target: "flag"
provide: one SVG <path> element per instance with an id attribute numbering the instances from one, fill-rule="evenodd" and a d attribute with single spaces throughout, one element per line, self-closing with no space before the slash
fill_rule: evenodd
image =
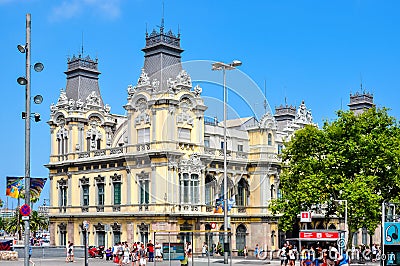
<path id="1" fill-rule="evenodd" d="M 235 204 L 235 196 L 234 196 L 229 199 L 228 200 L 228 211 L 230 211 Z"/>
<path id="2" fill-rule="evenodd" d="M 47 178 L 30 178 L 30 193 L 31 201 L 35 201 L 39 199 L 40 195 L 47 180 Z"/>
<path id="3" fill-rule="evenodd" d="M 7 183 L 6 192 L 6 196 L 9 196 L 13 198 L 18 198 L 20 197 L 20 193 L 23 187 L 23 177 L 8 177 L 7 175 Z"/>
<path id="4" fill-rule="evenodd" d="M 218 198 L 217 197 L 215 207 L 214 209 L 214 213 L 223 213 L 223 201 L 222 197 Z"/>

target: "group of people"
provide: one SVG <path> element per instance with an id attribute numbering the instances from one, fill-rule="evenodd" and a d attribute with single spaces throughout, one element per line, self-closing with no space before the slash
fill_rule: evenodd
<path id="1" fill-rule="evenodd" d="M 152 262 L 155 260 L 158 261 L 162 261 L 162 246 L 157 241 L 154 245 L 150 239 L 146 245 L 141 242 L 135 242 L 131 245 L 125 242 L 116 243 L 112 248 L 110 247 L 105 251 L 106 255 L 106 260 L 112 260 L 119 265 L 127 265 L 131 263 L 132 266 L 146 266 L 147 261 Z"/>
<path id="2" fill-rule="evenodd" d="M 281 266 L 294 266 L 298 254 L 300 258 L 300 266 L 349 266 L 350 262 L 350 257 L 345 253 L 347 252 L 339 253 L 339 252 L 335 243 L 325 246 L 318 244 L 308 246 L 310 247 L 303 246 L 299 255 L 297 248 L 287 241 L 280 250 L 279 255 L 281 262 Z"/>

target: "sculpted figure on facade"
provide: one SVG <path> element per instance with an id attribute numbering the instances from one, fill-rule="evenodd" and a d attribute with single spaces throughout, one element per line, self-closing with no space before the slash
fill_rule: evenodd
<path id="1" fill-rule="evenodd" d="M 57 106 L 62 106 L 68 104 L 68 99 L 66 93 L 66 91 L 62 89 L 61 90 L 60 95 L 58 99 Z"/>
<path id="2" fill-rule="evenodd" d="M 197 84 L 194 88 L 194 93 L 196 97 L 200 97 L 200 95 L 202 92 L 202 88 Z"/>
<path id="3" fill-rule="evenodd" d="M 88 96 L 86 99 L 86 101 L 87 105 L 98 106 L 100 105 L 100 101 L 98 96 L 97 95 L 95 91 L 92 91 Z"/>
<path id="4" fill-rule="evenodd" d="M 160 82 L 159 80 L 155 78 L 154 80 L 153 78 L 152 84 L 153 92 L 159 92 L 160 88 Z"/>
<path id="5" fill-rule="evenodd" d="M 141 72 L 140 77 L 139 77 L 137 85 L 138 88 L 145 87 L 149 87 L 150 85 L 150 80 L 147 73 L 145 71 L 143 67 L 141 70 Z"/>
<path id="6" fill-rule="evenodd" d="M 191 77 L 188 74 L 185 70 L 183 70 L 177 75 L 176 80 L 176 86 L 178 87 L 185 88 L 187 89 L 192 87 Z"/>
<path id="7" fill-rule="evenodd" d="M 84 102 L 80 99 L 79 98 L 76 102 L 76 109 L 78 110 L 82 110 L 84 106 Z"/>
<path id="8" fill-rule="evenodd" d="M 71 98 L 70 100 L 69 98 L 68 106 L 69 104 L 69 109 L 72 109 L 70 110 L 74 109 L 75 105 L 75 101 Z"/>

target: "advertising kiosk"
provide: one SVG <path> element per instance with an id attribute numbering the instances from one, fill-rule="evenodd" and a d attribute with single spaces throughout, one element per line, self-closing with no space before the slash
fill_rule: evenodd
<path id="1" fill-rule="evenodd" d="M 333 242 L 337 243 L 338 249 L 341 254 L 344 248 L 345 250 L 345 231 L 339 230 L 300 230 L 299 235 L 299 246 L 301 250 L 302 245 L 308 245 L 317 242 L 323 243 L 324 242 Z"/>
<path id="2" fill-rule="evenodd" d="M 383 251 L 384 251 L 384 255 L 382 255 L 383 261 L 386 263 L 383 265 L 392 266 L 400 266 L 400 238 L 399 236 L 400 222 L 385 222 L 384 225 L 383 237 L 384 243 L 383 241 L 384 246 Z"/>

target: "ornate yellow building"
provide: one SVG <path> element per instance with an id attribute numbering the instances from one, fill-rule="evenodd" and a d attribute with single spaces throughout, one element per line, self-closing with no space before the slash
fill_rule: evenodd
<path id="1" fill-rule="evenodd" d="M 223 229 L 223 214 L 213 212 L 217 200 L 223 194 L 222 181 L 225 169 L 228 176 L 228 197 L 236 201 L 229 213 L 233 249 L 241 250 L 245 245 L 252 247 L 258 244 L 271 248 L 277 247 L 279 234 L 276 219 L 269 212 L 267 206 L 271 199 L 279 196 L 280 153 L 283 141 L 297 129 L 312 122 L 311 112 L 302 103 L 297 110 L 292 106 L 277 107 L 274 115 L 267 113 L 258 121 L 253 117 L 227 120 L 228 136 L 227 144 L 228 168 L 223 169 L 223 124 L 213 119 L 207 119 L 204 114 L 207 108 L 201 96 L 202 89 L 198 86 L 192 86 L 191 77 L 181 66 L 180 36 L 167 32 L 161 27 L 159 32 L 154 31 L 146 37 L 146 45 L 143 50 L 145 60 L 137 84 L 127 88 L 126 115 L 111 114 L 109 105 L 103 103 L 98 83 L 98 62 L 88 57 L 74 56 L 68 60 L 67 83 L 56 104 L 52 104 L 49 123 L 51 132 L 51 149 L 50 162 L 45 166 L 49 169 L 51 206 L 49 215 L 52 245 L 64 245 L 68 240 L 78 245 L 83 245 L 82 221 L 89 221 L 89 244 L 110 246 L 119 241 L 152 241 L 165 242 L 167 237 L 173 242 L 192 239 L 189 231 L 197 231 L 192 240 L 195 251 L 200 251 L 202 242 L 219 242 L 219 230 Z"/>

